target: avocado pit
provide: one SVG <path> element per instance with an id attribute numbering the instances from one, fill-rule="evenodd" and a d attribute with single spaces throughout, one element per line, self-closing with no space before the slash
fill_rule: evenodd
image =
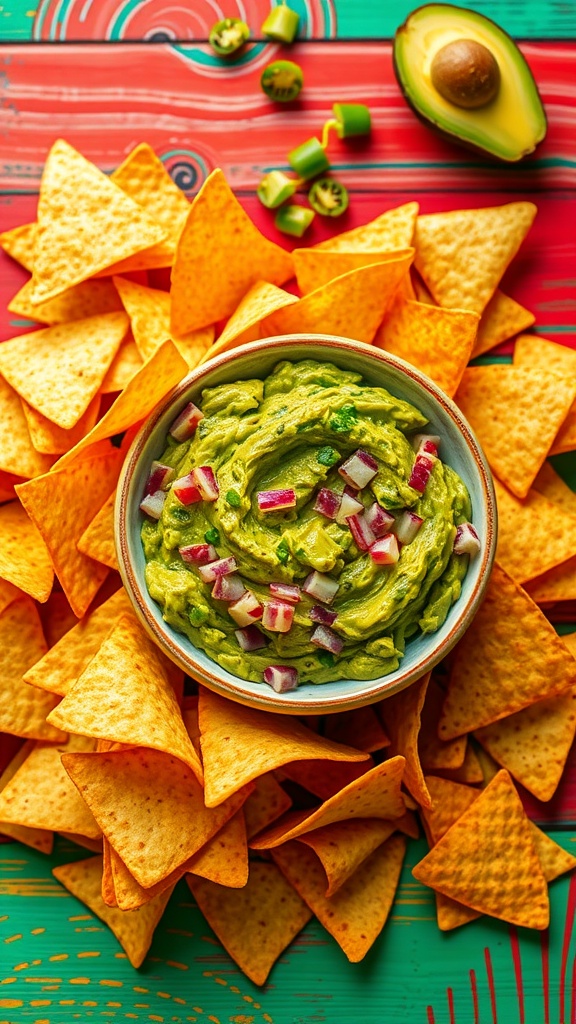
<path id="1" fill-rule="evenodd" d="M 501 78 L 499 65 L 490 50 L 480 42 L 472 39 L 457 39 L 442 47 L 435 55 L 431 65 L 431 75 L 432 83 L 439 94 L 450 103 L 465 109 L 477 109 L 485 106 L 495 98 L 499 91 Z"/>

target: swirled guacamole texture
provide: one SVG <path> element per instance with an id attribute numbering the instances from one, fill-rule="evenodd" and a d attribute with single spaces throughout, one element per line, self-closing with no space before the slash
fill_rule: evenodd
<path id="1" fill-rule="evenodd" d="M 469 556 L 452 553 L 456 527 L 471 518 L 467 488 L 455 471 L 438 459 L 422 495 L 408 485 L 415 455 L 410 438 L 428 423 L 420 411 L 381 388 L 365 384 L 361 376 L 327 363 L 306 360 L 294 363 L 281 361 L 265 379 L 244 380 L 204 390 L 199 404 L 204 414 L 193 438 L 181 444 L 169 436 L 161 460 L 180 477 L 201 466 L 211 465 L 219 484 L 219 498 L 214 502 L 200 501 L 185 508 L 169 490 L 159 521 L 145 520 L 141 534 L 146 560 L 146 580 L 150 595 L 161 606 L 164 619 L 222 667 L 246 680 L 261 681 L 265 667 L 278 664 L 296 667 L 301 682 L 321 683 L 345 678 L 372 679 L 396 670 L 409 640 L 417 634 L 438 630 L 459 595 Z M 207 541 L 214 543 L 219 557 L 235 556 L 244 585 L 262 601 L 268 599 L 270 582 L 301 583 L 315 569 L 337 580 L 340 586 L 331 607 L 338 615 L 331 629 L 345 642 L 338 657 L 311 644 L 313 625 L 308 614 L 317 601 L 303 592 L 289 633 L 276 633 L 260 627 L 270 643 L 265 649 L 245 653 L 239 646 L 226 604 L 211 597 L 212 584 L 203 583 L 196 569 L 183 561 L 178 548 Z M 414 540 L 402 547 L 398 563 L 387 566 L 375 564 L 369 553 L 358 550 L 347 524 L 341 526 L 312 509 L 320 486 L 342 492 L 345 484 L 336 467 L 359 447 L 377 459 L 379 471 L 359 497 L 366 507 L 376 499 L 387 510 L 413 509 L 424 521 Z M 258 509 L 257 492 L 288 488 L 296 491 L 297 507 L 285 511 L 263 512 Z"/>

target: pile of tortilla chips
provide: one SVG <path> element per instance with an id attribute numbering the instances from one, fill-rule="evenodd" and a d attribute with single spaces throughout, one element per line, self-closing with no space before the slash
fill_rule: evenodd
<path id="1" fill-rule="evenodd" d="M 412 202 L 317 246 L 288 253 L 260 235 L 216 170 L 190 205 L 147 145 L 138 146 L 109 178 L 62 140 L 49 152 L 35 221 L 1 235 L 3 248 L 32 273 L 8 307 L 40 327 L 0 345 L 0 831 L 47 853 L 57 832 L 86 848 L 89 857 L 53 870 L 64 886 L 109 925 L 135 967 L 143 962 L 171 892 L 182 877 L 224 948 L 253 982 L 263 985 L 276 959 L 314 914 L 353 962 L 362 959 L 381 931 L 392 906 L 408 837 L 418 835 L 417 810 L 431 847 L 413 874 L 436 892 L 439 928 L 452 929 L 483 914 L 541 930 L 549 924 L 548 884 L 576 862 L 526 818 L 517 786 L 546 801 L 556 792 L 576 729 L 576 642 L 558 637 L 544 613 L 549 603 L 576 599 L 576 497 L 545 460 L 549 454 L 576 449 L 576 353 L 525 332 L 535 318 L 498 287 L 536 212 L 530 203 L 421 216 Z M 119 581 L 112 529 L 115 486 L 133 432 L 163 396 L 193 367 L 213 354 L 275 334 L 304 331 L 341 334 L 395 353 L 429 374 L 457 401 L 477 432 L 495 475 L 500 522 L 498 558 L 484 602 L 467 634 L 441 668 L 375 707 L 304 720 L 246 709 L 186 680 L 142 632 Z M 513 365 L 468 366 L 470 358 L 516 336 Z M 153 276 L 172 267 L 170 292 Z M 298 289 L 282 288 L 294 276 Z"/>

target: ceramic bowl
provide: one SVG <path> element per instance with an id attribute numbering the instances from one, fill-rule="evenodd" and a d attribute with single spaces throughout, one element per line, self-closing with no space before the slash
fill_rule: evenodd
<path id="1" fill-rule="evenodd" d="M 318 714 L 346 710 L 376 701 L 399 690 L 426 672 L 447 654 L 468 627 L 482 599 L 490 573 L 496 545 L 496 505 L 490 471 L 474 434 L 457 407 L 430 379 L 404 361 L 377 348 L 338 337 L 319 335 L 293 335 L 267 339 L 226 352 L 194 370 L 160 403 L 141 428 L 129 452 L 119 482 L 115 516 L 117 554 L 122 578 L 139 620 L 161 649 L 181 668 L 208 687 L 232 699 L 258 708 L 290 714 Z M 442 437 L 442 458 L 461 476 L 469 490 L 472 506 L 472 519 L 481 539 L 481 552 L 470 563 L 459 600 L 453 605 L 444 624 L 437 632 L 412 638 L 397 671 L 368 681 L 346 679 L 318 685 L 303 683 L 294 691 L 279 695 L 264 683 L 249 682 L 226 671 L 163 620 L 160 607 L 149 596 L 145 581 L 145 560 L 140 539 L 142 516 L 139 505 L 151 463 L 162 455 L 168 430 L 175 417 L 190 400 L 201 405 L 202 389 L 250 378 L 267 376 L 277 362 L 284 359 L 296 361 L 305 358 L 331 362 L 344 369 L 360 372 L 367 383 L 387 388 L 391 393 L 415 405 L 431 421 L 426 430 Z"/>

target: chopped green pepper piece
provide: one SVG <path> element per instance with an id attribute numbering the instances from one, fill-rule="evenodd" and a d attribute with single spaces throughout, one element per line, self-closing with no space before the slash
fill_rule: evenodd
<path id="1" fill-rule="evenodd" d="M 241 503 L 241 499 L 237 491 L 231 489 L 226 492 L 226 500 L 230 506 L 236 508 L 240 507 Z"/>
<path id="2" fill-rule="evenodd" d="M 325 446 L 319 450 L 317 457 L 317 461 L 322 465 L 330 467 L 336 464 L 340 458 L 340 454 L 330 446 Z"/>
<path id="3" fill-rule="evenodd" d="M 368 135 L 371 130 L 371 116 L 369 108 L 365 105 L 361 104 L 347 104 L 335 103 L 333 106 L 333 111 L 337 133 L 340 138 L 347 138 L 355 136 Z"/>
<path id="4" fill-rule="evenodd" d="M 327 155 L 321 143 L 316 137 L 312 137 L 291 151 L 288 155 L 288 161 L 290 165 L 302 179 L 307 180 L 321 174 L 330 168 L 330 164 Z"/>
<path id="5" fill-rule="evenodd" d="M 220 540 L 220 534 L 217 528 L 211 526 L 204 534 L 205 541 L 210 544 L 215 545 L 219 544 Z"/>
<path id="6" fill-rule="evenodd" d="M 298 183 L 295 179 L 290 178 L 280 171 L 271 171 L 262 179 L 258 187 L 257 192 L 258 197 L 264 206 L 270 209 L 278 207 L 288 199 L 295 193 Z"/>
<path id="7" fill-rule="evenodd" d="M 330 420 L 330 427 L 337 432 L 347 432 L 351 430 L 358 418 L 358 414 L 355 406 L 351 404 L 346 404 L 341 407 Z"/>
<path id="8" fill-rule="evenodd" d="M 319 651 L 317 656 L 319 661 L 321 665 L 328 668 L 333 667 L 335 663 L 335 659 L 333 654 L 328 651 L 323 650 Z"/>
<path id="9" fill-rule="evenodd" d="M 303 86 L 303 73 L 298 64 L 287 60 L 277 60 L 265 68 L 260 79 L 261 88 L 268 97 L 279 102 L 290 102 L 297 98 Z"/>
<path id="10" fill-rule="evenodd" d="M 289 549 L 285 539 L 282 539 L 276 548 L 276 554 L 281 564 L 286 565 L 288 561 L 289 555 Z"/>
<path id="11" fill-rule="evenodd" d="M 315 212 L 298 205 L 290 205 L 279 208 L 275 218 L 275 224 L 278 229 L 284 233 L 300 237 L 302 236 L 311 223 L 315 216 Z"/>
<path id="12" fill-rule="evenodd" d="M 308 194 L 309 203 L 315 211 L 323 216 L 336 217 L 344 213 L 349 203 L 349 195 L 347 190 L 342 184 L 330 178 L 321 178 L 313 184 Z"/>
<path id="13" fill-rule="evenodd" d="M 299 17 L 298 13 L 290 8 L 283 2 L 272 9 L 262 25 L 262 33 L 267 36 L 280 42 L 291 43 L 294 39 L 297 33 L 299 22 Z"/>
<path id="14" fill-rule="evenodd" d="M 250 32 L 248 25 L 240 19 L 234 18 L 225 18 L 214 25 L 210 31 L 209 36 L 209 43 L 217 54 L 221 56 L 228 56 L 233 54 L 241 48 L 249 38 Z"/>

